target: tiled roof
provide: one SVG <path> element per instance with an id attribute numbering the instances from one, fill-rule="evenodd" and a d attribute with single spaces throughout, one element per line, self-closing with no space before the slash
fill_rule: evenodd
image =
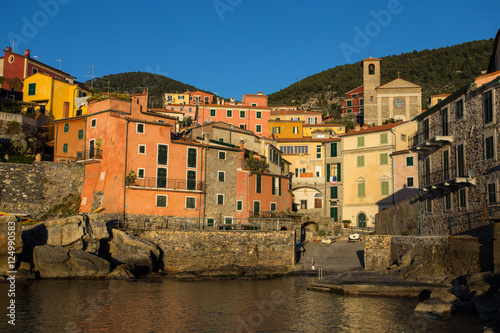
<path id="1" fill-rule="evenodd" d="M 389 124 L 372 127 L 370 127 L 366 129 L 361 129 L 358 131 L 353 131 L 349 133 L 340 135 L 343 137 L 344 136 L 349 136 L 361 134 L 371 133 L 376 132 L 389 130 L 393 128 L 394 127 L 407 123 L 408 121 L 404 122 L 390 123 Z"/>

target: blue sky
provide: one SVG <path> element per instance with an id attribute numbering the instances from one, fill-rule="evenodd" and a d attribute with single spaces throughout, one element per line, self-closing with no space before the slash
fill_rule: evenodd
<path id="1" fill-rule="evenodd" d="M 266 0 L 195 0 L 187 1 L 151 0 L 135 1 L 53 0 L 27 1 L 1 1 L 0 10 L 1 48 L 11 46 L 11 40 L 15 41 L 15 51 L 21 53 L 27 48 L 44 63 L 58 68 L 61 60 L 63 70 L 83 81 L 89 79 L 90 64 L 94 66 L 94 76 L 133 71 L 149 71 L 214 92 L 224 97 L 234 97 L 240 100 L 243 94 L 260 91 L 270 94 L 308 76 L 335 66 L 358 61 L 371 55 L 376 57 L 442 47 L 495 37 L 500 25 L 500 0 L 486 0 L 474 3 L 469 1 L 396 0 L 343 2 L 324 0 L 307 2 L 303 0 L 274 1 Z"/>

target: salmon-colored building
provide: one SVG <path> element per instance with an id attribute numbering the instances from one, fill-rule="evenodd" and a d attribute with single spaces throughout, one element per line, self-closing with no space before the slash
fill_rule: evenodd
<path id="1" fill-rule="evenodd" d="M 418 161 L 418 154 L 409 152 L 408 150 L 402 150 L 389 154 L 393 161 L 394 169 L 394 203 L 396 204 L 410 197 L 419 193 Z"/>

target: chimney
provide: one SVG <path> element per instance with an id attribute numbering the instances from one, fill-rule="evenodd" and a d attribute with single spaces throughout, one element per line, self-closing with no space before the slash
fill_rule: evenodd
<path id="1" fill-rule="evenodd" d="M 6 49 L 7 51 L 12 52 L 12 47 L 6 47 Z"/>
<path id="2" fill-rule="evenodd" d="M 30 57 L 30 50 L 29 49 L 25 49 L 24 55 L 26 56 L 24 57 Z"/>
<path id="3" fill-rule="evenodd" d="M 263 95 L 263 92 L 258 92 L 258 95 Z"/>
<path id="4" fill-rule="evenodd" d="M 147 92 L 146 88 L 143 89 L 143 94 L 146 94 Z"/>
<path id="5" fill-rule="evenodd" d="M 69 113 L 70 103 L 68 102 L 64 102 L 63 105 L 63 118 L 69 118 Z"/>
<path id="6" fill-rule="evenodd" d="M 209 133 L 202 133 L 203 139 L 204 144 L 208 145 L 210 142 L 210 137 Z"/>
<path id="7" fill-rule="evenodd" d="M 232 96 L 230 99 L 231 104 L 232 103 L 234 102 L 234 98 Z"/>
<path id="8" fill-rule="evenodd" d="M 242 139 L 240 139 L 240 146 L 239 159 L 239 163 L 238 167 L 241 168 L 243 168 L 245 156 L 245 151 L 244 144 L 246 142 Z"/>

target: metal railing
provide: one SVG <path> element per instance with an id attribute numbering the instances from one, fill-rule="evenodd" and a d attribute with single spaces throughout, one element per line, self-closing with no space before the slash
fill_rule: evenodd
<path id="1" fill-rule="evenodd" d="M 440 169 L 432 171 L 428 173 L 424 170 L 422 173 L 421 181 L 423 186 L 429 186 L 435 184 L 443 183 L 457 178 L 458 177 L 468 177 L 466 176 L 460 176 L 457 171 L 456 167 L 451 167 L 447 169 Z"/>
<path id="2" fill-rule="evenodd" d="M 205 182 L 193 180 L 180 179 L 162 178 L 153 178 L 149 177 L 145 178 L 136 178 L 132 183 L 127 176 L 126 179 L 126 186 L 133 186 L 143 188 L 150 188 L 172 190 L 200 191 L 205 191 Z"/>
<path id="3" fill-rule="evenodd" d="M 450 136 L 450 129 L 449 122 L 441 122 L 437 123 L 433 123 L 427 127 L 423 126 L 418 132 L 409 136 L 409 146 L 414 147 L 438 136 Z"/>
<path id="4" fill-rule="evenodd" d="M 125 219 L 121 219 L 114 224 L 114 228 L 129 229 L 155 230 L 190 231 L 198 230 L 202 231 L 275 231 L 294 230 L 300 227 L 300 222 L 296 222 L 293 219 L 251 218 L 193 218 L 171 217 L 159 218 L 149 221 L 141 221 Z"/>
<path id="5" fill-rule="evenodd" d="M 93 159 L 101 159 L 102 157 L 102 150 L 100 149 L 92 149 L 88 150 L 78 151 L 76 155 L 76 161 L 88 160 Z"/>

